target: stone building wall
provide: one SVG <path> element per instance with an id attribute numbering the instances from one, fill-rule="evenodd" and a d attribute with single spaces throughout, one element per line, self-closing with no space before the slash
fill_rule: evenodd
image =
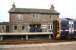
<path id="1" fill-rule="evenodd" d="M 0 30 L 1 34 L 2 32 L 6 32 L 6 25 L 0 25 Z"/>
<path id="2" fill-rule="evenodd" d="M 32 14 L 12 14 L 10 15 L 10 29 L 11 29 L 11 32 L 28 32 L 29 30 L 28 30 L 29 28 L 28 28 L 29 27 L 29 23 L 32 23 Z M 16 26 L 17 28 L 16 30 L 14 28 Z M 23 27 L 23 28 L 22 28 Z M 28 29 L 27 28 L 28 28 Z"/>
<path id="3" fill-rule="evenodd" d="M 11 14 L 10 15 L 10 19 L 11 31 L 14 32 L 29 32 L 29 28 L 30 26 L 28 25 L 32 24 L 36 24 L 47 25 L 47 30 L 48 28 L 48 27 L 50 24 L 51 20 L 50 16 L 52 15 L 48 14 L 40 14 L 34 13 L 36 14 L 30 13 L 26 14 L 28 13 L 23 14 L 13 13 Z M 17 28 L 17 30 L 14 30 L 14 26 L 18 27 Z M 52 16 L 52 19 L 56 18 L 54 17 L 56 16 Z M 24 30 L 22 30 L 22 27 L 24 27 Z"/>

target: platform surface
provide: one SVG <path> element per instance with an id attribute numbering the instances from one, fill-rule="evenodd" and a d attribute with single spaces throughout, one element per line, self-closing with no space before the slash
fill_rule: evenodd
<path id="1" fill-rule="evenodd" d="M 46 34 L 53 34 L 50 32 L 23 32 L 21 33 L 17 32 L 15 33 L 0 33 L 0 35 L 40 35 L 43 34 L 41 35 Z"/>

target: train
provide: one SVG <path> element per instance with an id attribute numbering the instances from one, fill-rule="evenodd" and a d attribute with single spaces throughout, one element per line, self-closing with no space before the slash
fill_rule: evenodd
<path id="1" fill-rule="evenodd" d="M 61 30 L 60 28 L 61 35 L 61 39 L 69 39 L 76 38 L 76 20 L 68 18 L 63 18 L 65 19 L 61 19 L 60 26 Z"/>

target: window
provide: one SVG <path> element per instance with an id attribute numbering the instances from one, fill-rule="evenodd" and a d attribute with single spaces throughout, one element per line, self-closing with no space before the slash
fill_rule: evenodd
<path id="1" fill-rule="evenodd" d="M 17 20 L 23 20 L 23 16 L 20 14 L 19 14 L 15 17 L 17 17 Z"/>
<path id="2" fill-rule="evenodd" d="M 24 30 L 24 26 L 22 26 L 22 30 Z"/>
<path id="3" fill-rule="evenodd" d="M 51 23 L 48 27 L 48 31 L 52 32 L 53 31 L 53 27 Z"/>
<path id="4" fill-rule="evenodd" d="M 51 24 L 51 29 L 53 29 L 52 26 Z"/>
<path id="5" fill-rule="evenodd" d="M 47 32 L 47 28 L 43 28 L 42 30 L 43 32 Z"/>
<path id="6" fill-rule="evenodd" d="M 41 26 L 42 28 L 42 32 L 47 32 L 47 25 L 43 25 Z"/>
<path id="7" fill-rule="evenodd" d="M 48 29 L 53 29 L 53 25 L 51 23 L 48 27 Z"/>
<path id="8" fill-rule="evenodd" d="M 14 30 L 17 30 L 17 26 L 14 26 Z"/>
<path id="9" fill-rule="evenodd" d="M 33 14 L 33 18 L 34 20 L 38 20 L 39 18 L 39 14 Z"/>
<path id="10" fill-rule="evenodd" d="M 48 29 L 50 29 L 50 26 L 48 26 Z"/>

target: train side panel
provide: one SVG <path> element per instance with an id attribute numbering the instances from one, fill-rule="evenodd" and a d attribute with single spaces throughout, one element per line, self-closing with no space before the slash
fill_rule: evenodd
<path id="1" fill-rule="evenodd" d="M 67 20 L 61 20 L 61 38 L 63 39 L 67 38 L 66 37 L 69 33 L 69 21 Z"/>
<path id="2" fill-rule="evenodd" d="M 76 37 L 76 21 L 74 21 L 74 37 Z"/>

